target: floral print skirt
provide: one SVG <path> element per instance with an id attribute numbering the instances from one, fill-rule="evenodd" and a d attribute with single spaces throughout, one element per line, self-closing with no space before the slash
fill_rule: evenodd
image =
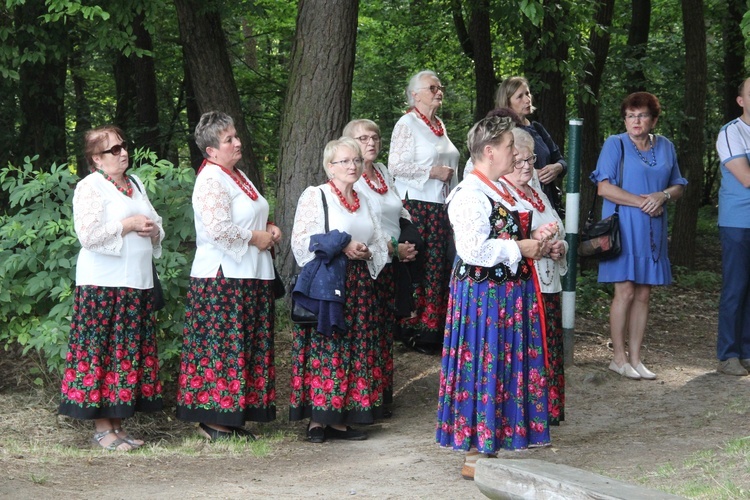
<path id="1" fill-rule="evenodd" d="M 151 307 L 151 290 L 86 285 L 76 287 L 65 373 L 62 380 L 60 414 L 80 419 L 125 418 L 133 416 L 136 411 L 150 412 L 162 410 L 162 386 L 158 376 L 158 356 L 155 332 L 156 324 Z"/>
<path id="2" fill-rule="evenodd" d="M 228 426 L 243 426 L 247 420 L 265 422 L 275 419 L 274 305 L 272 280 L 224 278 L 220 268 L 216 278 L 191 278 L 186 303 L 186 314 L 177 397 L 177 418 L 188 421 Z"/>
<path id="3" fill-rule="evenodd" d="M 375 361 L 380 367 L 385 381 L 383 392 L 383 404 L 389 404 L 393 403 L 394 361 L 394 332 L 396 325 L 395 292 L 394 266 L 389 263 L 382 269 L 375 282 L 376 294 L 378 301 L 378 318 L 380 322 L 378 330 L 378 354 Z"/>
<path id="4" fill-rule="evenodd" d="M 382 415 L 383 396 L 387 381 L 378 358 L 381 353 L 378 311 L 375 282 L 370 276 L 366 263 L 359 260 L 349 260 L 347 264 L 345 314 L 348 331 L 327 336 L 317 332 L 315 327 L 294 326 L 291 352 L 292 358 L 292 369 L 289 420 L 294 421 L 306 418 L 324 424 L 369 424 Z"/>
<path id="5" fill-rule="evenodd" d="M 545 305 L 546 335 L 549 366 L 548 386 L 549 400 L 549 420 L 551 425 L 557 425 L 564 420 L 565 390 L 563 333 L 562 328 L 561 297 L 560 293 L 543 294 Z"/>
<path id="6" fill-rule="evenodd" d="M 454 277 L 451 286 L 440 379 L 436 440 L 440 445 L 466 451 L 473 447 L 483 453 L 494 453 L 500 449 L 512 450 L 549 444 L 550 440 L 548 417 L 548 395 L 542 333 L 539 312 L 542 305 L 538 303 L 533 281 L 510 281 L 500 284 L 488 280 L 478 283 L 469 278 L 461 280 Z"/>
<path id="7" fill-rule="evenodd" d="M 404 206 L 411 215 L 413 224 L 417 227 L 425 245 L 425 249 L 420 259 L 424 266 L 424 277 L 421 283 L 416 286 L 414 291 L 415 317 L 402 319 L 400 325 L 402 338 L 407 341 L 422 344 L 440 345 L 443 339 L 451 270 L 453 264 L 449 255 L 449 250 L 453 237 L 449 219 L 444 204 L 412 200 L 404 200 Z"/>

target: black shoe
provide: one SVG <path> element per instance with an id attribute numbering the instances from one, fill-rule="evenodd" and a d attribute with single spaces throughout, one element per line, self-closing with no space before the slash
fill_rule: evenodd
<path id="1" fill-rule="evenodd" d="M 392 418 L 393 414 L 391 410 L 389 409 L 383 409 L 381 416 L 381 418 L 385 419 L 389 419 Z"/>
<path id="2" fill-rule="evenodd" d="M 356 441 L 361 441 L 367 439 L 367 435 L 365 432 L 356 430 L 348 426 L 347 425 L 346 430 L 342 431 L 334 428 L 330 426 L 326 426 L 325 433 L 326 438 L 331 439 L 336 439 Z"/>
<path id="3" fill-rule="evenodd" d="M 307 432 L 307 440 L 313 443 L 323 443 L 326 439 L 326 433 L 325 429 L 321 426 L 317 426 L 312 428 L 308 427 Z"/>
<path id="4" fill-rule="evenodd" d="M 252 441 L 254 441 L 258 438 L 248 430 L 243 427 L 230 426 L 231 431 L 234 437 L 243 438 Z"/>
<path id="5" fill-rule="evenodd" d="M 235 436 L 233 432 L 222 431 L 211 427 L 206 424 L 201 422 L 199 425 L 199 427 L 204 434 L 206 436 L 212 441 L 224 440 L 233 438 Z"/>

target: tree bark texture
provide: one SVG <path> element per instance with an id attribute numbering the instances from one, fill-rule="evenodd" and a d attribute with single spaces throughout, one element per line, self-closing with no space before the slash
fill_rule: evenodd
<path id="1" fill-rule="evenodd" d="M 625 79 L 628 93 L 632 93 L 638 91 L 648 91 L 646 78 L 642 68 L 642 62 L 647 53 L 647 48 L 650 28 L 651 0 L 632 0 L 632 12 L 627 41 L 628 50 L 626 54 L 638 63 L 633 65 L 629 74 L 625 75 Z"/>
<path id="2" fill-rule="evenodd" d="M 290 72 L 280 131 L 280 147 L 274 221 L 282 230 L 285 236 L 275 265 L 286 279 L 293 273 L 296 266 L 288 243 L 290 237 L 298 199 L 303 190 L 308 186 L 322 184 L 326 178 L 322 162 L 324 148 L 327 142 L 340 136 L 344 126 L 349 121 L 355 55 L 358 2 L 350 0 L 299 0 L 296 32 L 292 51 Z"/>
<path id="3" fill-rule="evenodd" d="M 497 83 L 495 77 L 492 56 L 492 41 L 490 25 L 489 0 L 476 0 L 470 3 L 470 29 L 467 31 L 463 16 L 462 0 L 451 0 L 451 8 L 458 38 L 465 54 L 474 61 L 476 104 L 474 116 L 475 122 L 485 117 L 488 112 L 494 108 L 494 93 Z"/>
<path id="4" fill-rule="evenodd" d="M 596 195 L 596 186 L 589 180 L 589 176 L 595 169 L 603 140 L 599 125 L 600 120 L 599 105 L 601 90 L 602 77 L 609 50 L 611 34 L 609 30 L 611 26 L 614 12 L 615 0 L 605 0 L 600 2 L 594 16 L 594 25 L 590 30 L 588 46 L 592 54 L 592 58 L 585 68 L 581 88 L 578 95 L 578 104 L 581 118 L 583 119 L 580 179 L 580 215 L 579 228 L 584 224 L 593 200 Z"/>
<path id="5" fill-rule="evenodd" d="M 69 48 L 67 29 L 62 22 L 46 24 L 44 31 L 23 30 L 18 33 L 17 40 L 20 54 L 27 50 L 34 52 L 38 44 L 46 44 L 50 49 L 46 51 L 44 63 L 27 61 L 20 65 L 19 98 L 19 105 L 21 112 L 20 132 L 18 137 L 19 157 L 39 155 L 37 166 L 41 169 L 48 169 L 53 162 L 60 163 L 67 162 L 64 97 L 67 66 L 66 59 Z M 47 12 L 44 0 L 31 0 L 15 9 L 17 25 L 35 27 L 38 23 L 38 17 Z M 57 52 L 63 53 L 62 58 Z"/>
<path id="6" fill-rule="evenodd" d="M 556 0 L 543 0 L 545 15 L 540 27 L 523 31 L 525 51 L 530 57 L 524 63 L 525 76 L 529 79 L 531 92 L 534 98 L 533 103 L 538 109 L 530 119 L 538 121 L 544 126 L 564 154 L 566 127 L 566 97 L 564 76 L 560 68 L 568 56 L 568 45 L 564 40 L 564 36 L 552 36 L 565 28 L 565 14 L 567 10 L 567 3 Z"/>
<path id="7" fill-rule="evenodd" d="M 738 87 L 746 77 L 744 61 L 745 57 L 744 38 L 740 26 L 745 10 L 746 1 L 742 0 L 727 0 L 727 15 L 722 18 L 723 47 L 724 57 L 723 65 L 724 99 L 723 111 L 724 123 L 728 122 L 741 114 L 741 110 L 736 101 Z"/>
<path id="8" fill-rule="evenodd" d="M 689 184 L 682 199 L 677 204 L 670 248 L 670 256 L 673 264 L 691 268 L 695 262 L 695 247 L 697 218 L 702 194 L 703 172 L 703 161 L 705 154 L 704 132 L 706 119 L 707 69 L 706 30 L 705 24 L 703 0 L 682 0 L 681 4 L 682 8 L 686 63 L 685 70 L 685 100 L 684 119 L 681 125 L 680 142 L 678 148 L 678 159 L 683 176 L 688 179 Z"/>
<path id="9" fill-rule="evenodd" d="M 222 28 L 221 17 L 218 8 L 202 1 L 194 0 L 174 0 L 177 13 L 180 35 L 187 68 L 198 109 L 201 114 L 213 110 L 225 112 L 233 118 L 237 134 L 241 141 L 243 156 L 236 166 L 244 171 L 258 188 L 263 191 L 262 178 L 252 146 L 252 141 L 244 116 L 228 50 L 226 38 Z M 193 130 L 197 122 L 189 122 L 189 129 Z"/>

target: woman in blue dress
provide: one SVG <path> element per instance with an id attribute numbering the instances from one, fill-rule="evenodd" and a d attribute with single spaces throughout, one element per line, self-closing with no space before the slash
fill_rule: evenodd
<path id="1" fill-rule="evenodd" d="M 500 449 L 521 449 L 549 444 L 547 376 L 543 321 L 543 304 L 534 281 L 532 259 L 538 259 L 550 248 L 547 242 L 554 233 L 553 225 L 548 224 L 536 229 L 531 237 L 531 216 L 498 179 L 513 170 L 517 153 L 511 131 L 513 124 L 509 117 L 489 117 L 475 124 L 468 136 L 468 146 L 475 168 L 448 196 L 448 215 L 454 231 L 457 255 L 452 273 L 442 357 L 436 439 L 440 445 L 467 452 L 462 473 L 465 478 L 473 480 L 475 460 L 495 453 Z"/>
<path id="2" fill-rule="evenodd" d="M 589 178 L 598 185 L 598 194 L 604 198 L 602 217 L 610 216 L 618 203 L 622 251 L 617 258 L 600 262 L 598 281 L 602 283 L 614 283 L 614 296 L 610 311 L 610 328 L 614 353 L 609 368 L 622 376 L 632 379 L 655 379 L 656 375 L 643 365 L 640 352 L 648 317 L 651 286 L 671 284 L 672 278 L 667 246 L 667 203 L 680 197 L 688 181 L 681 176 L 674 146 L 667 138 L 651 133 L 657 123 L 661 108 L 657 98 L 648 92 L 636 92 L 626 97 L 621 106 L 621 113 L 627 132 L 609 137 L 604 144 L 595 170 Z M 623 159 L 623 173 L 620 179 L 620 160 Z M 628 352 L 625 345 L 626 332 L 628 341 Z"/>

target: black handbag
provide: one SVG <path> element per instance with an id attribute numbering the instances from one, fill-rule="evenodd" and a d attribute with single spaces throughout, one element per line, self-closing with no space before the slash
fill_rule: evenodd
<path id="1" fill-rule="evenodd" d="M 286 293 L 286 290 L 282 279 L 279 273 L 274 264 L 274 276 L 273 291 L 275 299 L 280 299 L 284 297 Z"/>
<path id="2" fill-rule="evenodd" d="M 299 272 L 292 277 L 290 284 L 291 296 L 291 309 L 290 314 L 292 322 L 296 324 L 304 327 L 306 326 L 317 325 L 318 321 L 317 314 L 300 305 L 294 298 L 294 291 L 299 274 Z M 325 232 L 329 233 L 329 226 L 327 200 L 322 190 L 320 190 L 324 210 Z"/>
<path id="3" fill-rule="evenodd" d="M 578 249 L 578 255 L 582 257 L 591 258 L 599 260 L 607 260 L 619 256 L 621 252 L 621 241 L 619 221 L 619 204 L 616 205 L 614 213 L 608 217 L 597 222 L 594 218 L 594 210 L 597 196 L 595 195 L 585 224 L 581 233 L 580 242 Z M 624 145 L 621 140 L 621 156 L 618 181 L 617 186 L 620 187 L 622 183 L 624 168 Z"/>

